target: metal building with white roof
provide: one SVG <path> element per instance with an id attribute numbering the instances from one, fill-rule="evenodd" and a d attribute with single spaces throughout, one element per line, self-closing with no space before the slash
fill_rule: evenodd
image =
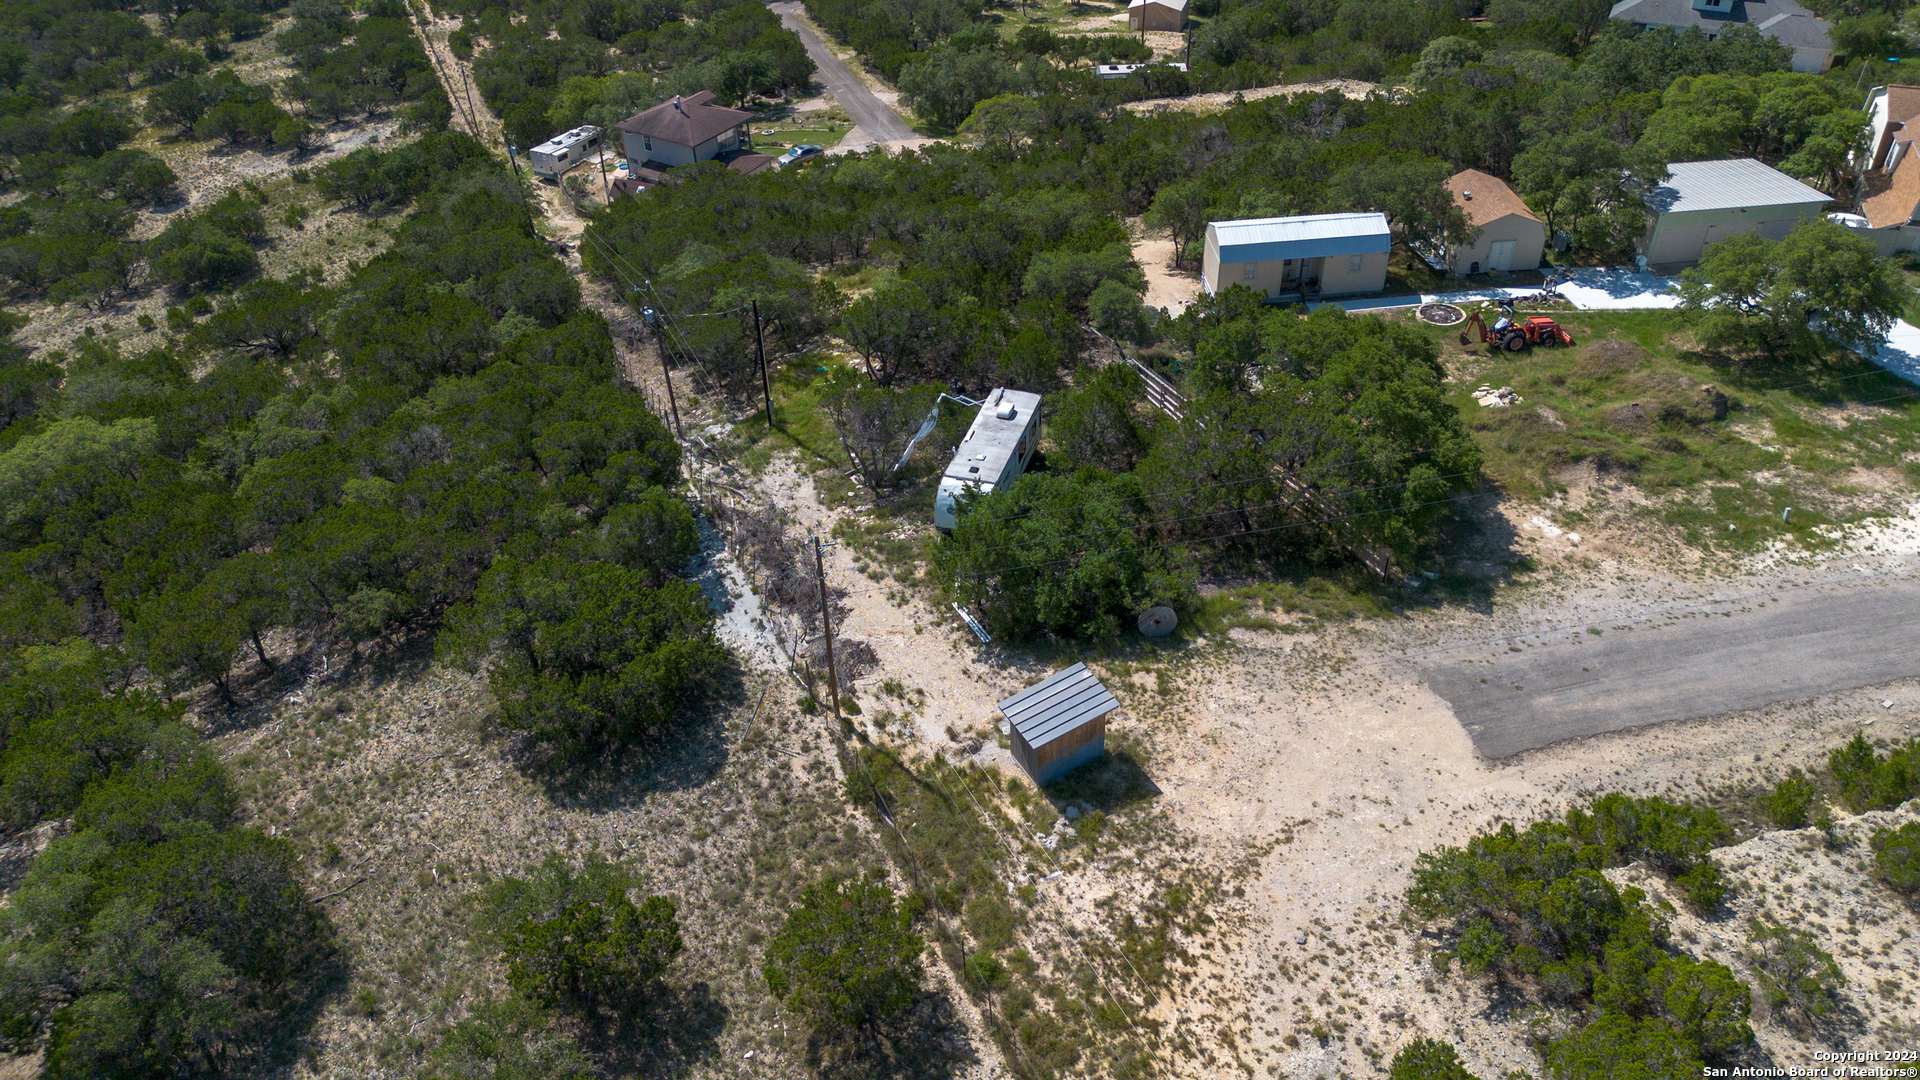
<path id="1" fill-rule="evenodd" d="M 1651 225 L 1638 249 L 1650 265 L 1669 267 L 1698 262 L 1711 244 L 1751 231 L 1769 239 L 1781 239 L 1800 223 L 1820 216 L 1832 197 L 1752 158 L 1670 164 L 1669 178 L 1646 196 Z"/>
<path id="2" fill-rule="evenodd" d="M 1047 783 L 1103 754 L 1106 717 L 1120 706 L 1118 701 L 1083 663 L 1077 663 L 997 703 L 997 708 L 1007 718 L 1009 739 L 1014 756 L 1037 784 Z"/>
<path id="3" fill-rule="evenodd" d="M 1202 270 L 1203 286 L 1212 294 L 1236 284 L 1253 288 L 1277 302 L 1377 292 L 1384 288 L 1392 236 L 1384 213 L 1363 212 L 1209 222 L 1207 226 Z"/>

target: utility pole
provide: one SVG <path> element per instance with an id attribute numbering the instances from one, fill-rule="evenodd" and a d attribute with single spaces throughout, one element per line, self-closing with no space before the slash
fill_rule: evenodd
<path id="1" fill-rule="evenodd" d="M 657 324 L 659 319 L 653 308 L 645 308 L 642 313 L 647 325 L 654 329 L 657 351 L 659 355 L 665 380 L 676 437 L 684 439 L 677 411 L 677 401 L 673 387 L 665 342 L 664 333 Z"/>
<path id="2" fill-rule="evenodd" d="M 610 207 L 611 203 L 610 188 L 604 162 L 604 153 L 606 137 L 603 131 L 598 137 L 599 145 L 598 166 L 601 172 L 603 184 L 603 197 L 605 206 Z"/>
<path id="3" fill-rule="evenodd" d="M 821 598 L 821 608 L 832 705 L 835 719 L 844 723 L 841 715 L 833 641 L 829 596 L 824 576 L 823 546 L 816 534 L 812 539 L 816 557 L 816 568 Z"/>
<path id="4" fill-rule="evenodd" d="M 770 382 L 764 353 L 762 326 L 756 298 L 751 302 L 754 321 L 756 352 L 762 378 L 766 412 L 770 435 L 774 427 L 774 413 L 770 393 Z"/>

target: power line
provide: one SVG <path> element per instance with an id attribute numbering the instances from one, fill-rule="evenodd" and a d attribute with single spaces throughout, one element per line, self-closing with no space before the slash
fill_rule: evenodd
<path id="1" fill-rule="evenodd" d="M 1411 478 L 1386 484 L 1349 488 L 1325 494 L 1306 491 L 1290 499 L 1278 500 L 1266 503 L 1144 522 L 1137 525 L 1123 525 L 1076 534 L 1069 539 L 1078 540 L 1113 532 L 1126 532 L 1189 521 L 1291 505 L 1309 499 L 1333 499 L 1362 492 L 1405 486 L 1414 482 Z M 1054 542 L 1048 538 L 1037 538 L 987 547 L 969 548 L 969 552 L 982 552 L 1034 546 Z M 1470 472 L 1460 472 L 1430 478 L 1434 480 L 1447 480 L 1474 475 Z M 1023 517 L 1006 519 L 1010 521 L 1030 520 Z M 1244 535 L 1253 530 L 1245 530 L 1231 535 Z M 1091 505 L 1091 501 L 1076 505 Z M 1344 520 L 1331 518 L 1323 520 Z"/>
<path id="2" fill-rule="evenodd" d="M 1398 511 L 1465 501 L 1499 493 L 1482 491 L 1422 502 L 1413 505 L 1296 521 L 1206 538 L 1215 540 L 1236 538 L 1341 521 L 1346 521 Z M 975 573 L 958 575 L 962 578 L 975 580 L 1020 569 L 1035 569 L 1072 562 L 1085 552 L 1079 552 L 1074 555 L 1036 563 L 1011 565 Z M 1118 554 L 1180 546 L 1173 543 L 1153 543 L 1120 549 L 1102 554 Z"/>

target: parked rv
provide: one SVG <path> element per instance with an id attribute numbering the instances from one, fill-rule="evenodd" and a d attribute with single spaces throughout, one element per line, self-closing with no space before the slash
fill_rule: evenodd
<path id="1" fill-rule="evenodd" d="M 969 489 L 984 495 L 1007 486 L 1023 474 L 1037 452 L 1041 432 L 1039 420 L 1040 395 L 1001 387 L 988 394 L 943 476 L 936 495 L 934 523 L 941 532 L 950 532 L 955 526 L 955 498 Z"/>
<path id="2" fill-rule="evenodd" d="M 558 135 L 533 148 L 529 153 L 532 171 L 537 175 L 556 179 L 601 147 L 601 132 L 597 126 L 585 125 Z"/>

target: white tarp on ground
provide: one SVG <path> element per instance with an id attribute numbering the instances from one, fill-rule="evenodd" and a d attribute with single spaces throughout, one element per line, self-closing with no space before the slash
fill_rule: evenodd
<path id="1" fill-rule="evenodd" d="M 1920 329 L 1902 320 L 1897 322 L 1890 332 L 1888 340 L 1873 357 L 1876 363 L 1897 376 L 1909 382 L 1920 384 Z"/>
<path id="2" fill-rule="evenodd" d="M 1627 270 L 1588 269 L 1575 271 L 1558 287 L 1561 294 L 1579 310 L 1645 310 L 1678 308 L 1677 279 Z M 1534 295 L 1539 289 L 1510 287 L 1451 292 L 1338 301 L 1317 302 L 1308 306 L 1316 309 L 1325 302 L 1353 312 L 1410 307 L 1435 302 L 1462 305 Z M 1920 386 L 1920 327 L 1899 320 L 1890 332 L 1888 342 L 1872 357 L 1876 363 L 1903 379 Z"/>
<path id="3" fill-rule="evenodd" d="M 1579 310 L 1605 310 L 1670 309 L 1679 306 L 1679 297 L 1672 292 L 1678 282 L 1673 278 L 1627 270 L 1586 269 L 1572 272 L 1567 281 L 1559 286 L 1559 292 Z M 1317 308 L 1322 303 L 1331 303 L 1347 311 L 1365 311 L 1416 306 L 1436 302 L 1466 304 L 1531 296 L 1540 290 L 1536 287 L 1502 287 L 1475 290 L 1312 303 L 1308 307 Z"/>

